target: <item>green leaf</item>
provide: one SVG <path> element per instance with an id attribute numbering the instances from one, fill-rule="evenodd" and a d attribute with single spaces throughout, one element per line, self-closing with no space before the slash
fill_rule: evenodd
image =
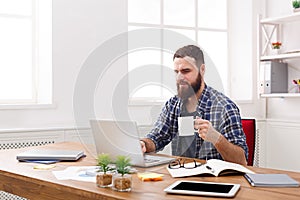
<path id="1" fill-rule="evenodd" d="M 292 3 L 293 7 L 295 8 L 299 8 L 300 6 L 300 1 L 298 0 L 294 0 Z"/>
<path id="2" fill-rule="evenodd" d="M 100 166 L 104 173 L 105 173 L 110 170 L 110 167 L 108 165 L 112 163 L 112 161 L 109 155 L 110 154 L 106 154 L 102 153 L 104 154 L 99 154 L 97 160 L 97 165 Z"/>
<path id="3" fill-rule="evenodd" d="M 131 161 L 129 157 L 124 156 L 120 155 L 121 156 L 117 156 L 115 164 L 116 164 L 116 168 L 119 174 L 120 173 L 121 173 L 123 177 L 123 175 L 129 173 L 129 166 L 131 166 L 130 160 Z"/>

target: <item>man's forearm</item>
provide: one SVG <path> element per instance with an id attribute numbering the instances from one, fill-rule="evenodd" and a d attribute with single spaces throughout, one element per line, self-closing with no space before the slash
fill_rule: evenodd
<path id="1" fill-rule="evenodd" d="M 217 150 L 221 155 L 224 160 L 227 161 L 236 163 L 244 165 L 247 165 L 247 162 L 245 156 L 244 150 L 240 147 L 229 142 L 224 136 L 220 136 L 220 137 L 215 146 Z"/>
<path id="2" fill-rule="evenodd" d="M 151 152 L 155 152 L 156 148 L 155 144 L 154 143 L 151 139 L 147 138 L 143 138 L 140 140 L 144 142 L 146 147 L 146 151 L 147 153 Z"/>

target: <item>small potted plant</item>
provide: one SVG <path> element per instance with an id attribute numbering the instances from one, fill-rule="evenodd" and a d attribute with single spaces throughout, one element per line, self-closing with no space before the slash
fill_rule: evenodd
<path id="1" fill-rule="evenodd" d="M 273 42 L 272 44 L 272 48 L 275 49 L 280 49 L 280 48 L 282 44 L 281 42 Z"/>
<path id="2" fill-rule="evenodd" d="M 299 7 L 300 9 L 300 0 L 293 0 L 292 3 L 294 10 L 294 12 L 296 12 L 300 10 Z"/>
<path id="3" fill-rule="evenodd" d="M 104 153 L 99 155 L 98 156 L 97 161 L 97 165 L 100 166 L 100 169 L 96 176 L 96 182 L 97 186 L 102 187 L 110 187 L 112 183 L 112 169 L 109 165 L 113 162 L 112 161 L 109 155 Z"/>
<path id="4" fill-rule="evenodd" d="M 129 158 L 125 156 L 118 156 L 116 159 L 115 163 L 116 165 L 116 169 L 118 173 L 113 175 L 113 189 L 117 190 L 118 191 L 131 191 L 132 182 L 132 178 L 130 174 L 128 174 L 129 172 L 129 167 L 131 166 L 130 162 L 130 158 Z"/>

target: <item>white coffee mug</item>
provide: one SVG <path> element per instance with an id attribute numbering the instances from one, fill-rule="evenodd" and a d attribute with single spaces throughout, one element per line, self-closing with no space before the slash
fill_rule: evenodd
<path id="1" fill-rule="evenodd" d="M 178 117 L 178 128 L 179 136 L 189 136 L 194 135 L 194 117 L 192 116 L 187 116 L 183 117 Z"/>

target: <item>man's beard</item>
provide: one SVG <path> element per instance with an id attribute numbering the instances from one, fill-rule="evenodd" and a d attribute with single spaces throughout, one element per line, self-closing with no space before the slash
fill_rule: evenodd
<path id="1" fill-rule="evenodd" d="M 187 88 L 182 88 L 180 87 L 180 83 L 177 83 L 177 89 L 178 95 L 182 100 L 186 100 L 190 97 L 196 94 L 200 89 L 202 80 L 201 75 L 199 72 L 197 78 L 195 82 L 191 83 L 191 85 L 190 86 L 188 83 L 184 82 L 182 83 L 187 84 L 188 84 Z"/>

